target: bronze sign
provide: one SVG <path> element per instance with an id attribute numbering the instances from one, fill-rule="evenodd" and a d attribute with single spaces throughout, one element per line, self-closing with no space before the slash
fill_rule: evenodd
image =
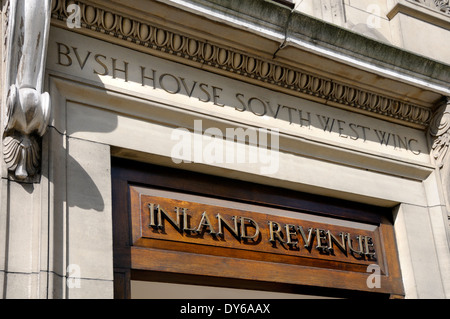
<path id="1" fill-rule="evenodd" d="M 217 255 L 229 254 L 231 249 L 235 250 L 234 255 L 240 258 L 260 259 L 298 264 L 305 263 L 321 267 L 321 261 L 343 263 L 341 267 L 360 267 L 361 272 L 370 264 L 379 263 L 378 248 L 380 241 L 376 227 L 360 229 L 306 220 L 297 219 L 193 202 L 148 195 L 136 191 L 131 187 L 131 196 L 134 246 L 139 246 Z"/>
<path id="2" fill-rule="evenodd" d="M 302 290 L 310 287 L 339 289 L 343 289 L 347 292 L 358 291 L 403 296 L 403 288 L 393 226 L 386 215 L 389 210 L 379 207 L 362 205 L 280 189 L 203 175 L 191 172 L 174 170 L 168 168 L 132 163 L 115 158 L 113 169 L 113 201 L 115 272 L 118 286 L 130 279 L 193 283 L 242 288 L 283 291 Z M 327 290 L 323 293 L 335 293 Z"/>

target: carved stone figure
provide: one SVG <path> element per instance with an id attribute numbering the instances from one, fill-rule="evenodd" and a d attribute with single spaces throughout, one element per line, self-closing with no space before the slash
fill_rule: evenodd
<path id="1" fill-rule="evenodd" d="M 51 0 L 10 0 L 7 9 L 7 27 L 5 36 L 6 70 L 4 86 L 5 104 L 6 113 L 4 118 L 3 151 L 4 159 L 10 173 L 10 177 L 19 181 L 33 181 L 39 172 L 40 166 L 40 141 L 48 126 L 50 111 L 50 99 L 49 94 L 43 91 L 43 83 L 51 10 Z"/>

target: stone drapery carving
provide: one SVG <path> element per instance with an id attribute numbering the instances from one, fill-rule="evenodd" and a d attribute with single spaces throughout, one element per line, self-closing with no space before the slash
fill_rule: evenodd
<path id="1" fill-rule="evenodd" d="M 450 97 L 447 97 L 445 101 L 438 107 L 432 118 L 429 128 L 429 134 L 432 140 L 431 143 L 431 154 L 441 174 L 440 174 L 447 206 L 447 211 L 450 211 L 450 158 L 449 154 L 450 138 Z"/>
<path id="2" fill-rule="evenodd" d="M 442 168 L 444 164 L 444 160 L 447 154 L 450 142 L 450 96 L 437 110 L 432 118 L 429 129 L 430 134 L 434 139 L 432 146 L 432 155 L 435 160 L 438 167 Z"/>
<path id="3" fill-rule="evenodd" d="M 450 0 L 416 0 L 414 1 L 425 5 L 431 8 L 450 15 Z"/>
<path id="4" fill-rule="evenodd" d="M 3 127 L 3 153 L 5 162 L 8 168 L 10 178 L 23 182 L 33 182 L 38 176 L 40 165 L 40 150 L 41 138 L 45 132 L 49 121 L 50 107 L 50 97 L 48 93 L 43 91 L 43 79 L 45 71 L 45 65 L 51 10 L 51 0 L 9 0 L 6 10 L 5 55 L 5 69 L 3 100 L 5 113 Z"/>

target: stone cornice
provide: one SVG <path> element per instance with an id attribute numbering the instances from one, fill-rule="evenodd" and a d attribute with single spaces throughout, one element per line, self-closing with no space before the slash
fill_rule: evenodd
<path id="1" fill-rule="evenodd" d="M 154 51 L 165 56 L 169 59 L 183 60 L 187 64 L 192 64 L 208 66 L 210 70 L 216 70 L 221 73 L 228 73 L 234 77 L 238 76 L 243 79 L 281 89 L 286 92 L 309 99 L 320 100 L 332 105 L 389 119 L 412 127 L 423 128 L 428 126 L 432 117 L 432 109 L 410 103 L 351 85 L 346 84 L 274 61 L 204 40 L 144 21 L 99 6 L 87 1 L 74 1 L 80 6 L 81 20 L 81 28 L 86 31 L 121 40 L 125 46 L 130 42 L 146 50 Z M 64 0 L 53 0 L 52 16 L 54 22 L 67 20 L 70 15 L 67 11 L 68 2 Z"/>
<path id="2" fill-rule="evenodd" d="M 244 1 L 228 0 L 155 0 L 187 10 L 201 10 L 204 16 L 209 16 L 213 19 L 219 19 L 237 28 L 241 25 L 266 38 L 284 38 L 283 34 L 287 34 L 285 47 L 295 47 L 296 43 L 304 42 L 302 48 L 313 50 L 318 54 L 322 51 L 326 50 L 341 54 L 357 63 L 362 62 L 380 68 L 393 69 L 398 76 L 410 76 L 414 82 L 421 80 L 434 89 L 445 95 L 450 95 L 450 89 L 448 85 L 450 78 L 450 65 L 408 51 L 393 45 L 370 38 L 314 17 L 309 16 L 298 11 L 291 12 L 288 8 L 282 8 L 267 1 L 251 0 Z M 331 58 L 336 59 L 337 54 L 333 54 Z M 403 2 L 407 0 L 397 0 Z M 289 19 L 289 24 L 285 22 Z"/>

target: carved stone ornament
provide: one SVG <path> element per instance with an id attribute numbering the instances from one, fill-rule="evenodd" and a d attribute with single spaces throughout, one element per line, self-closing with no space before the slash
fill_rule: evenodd
<path id="1" fill-rule="evenodd" d="M 445 101 L 438 108 L 432 118 L 429 129 L 429 132 L 432 139 L 431 155 L 435 161 L 436 165 L 439 169 L 447 203 L 448 211 L 450 211 L 450 157 L 448 152 L 450 144 L 450 97 L 447 97 Z"/>
<path id="2" fill-rule="evenodd" d="M 11 178 L 18 181 L 25 182 L 35 181 L 40 169 L 40 150 L 41 138 L 44 134 L 48 125 L 51 105 L 49 93 L 43 91 L 43 83 L 51 10 L 51 0 L 10 0 L 6 9 L 5 62 L 6 68 L 4 86 L 4 104 L 6 112 L 3 125 L 3 155 Z"/>
<path id="3" fill-rule="evenodd" d="M 450 14 L 450 0 L 414 0 L 417 2 L 427 6 L 435 10 L 448 14 Z"/>
<path id="4" fill-rule="evenodd" d="M 432 155 L 440 169 L 444 164 L 444 160 L 447 154 L 449 146 L 450 140 L 450 98 L 449 97 L 437 110 L 432 118 L 429 129 L 430 134 L 434 139 L 432 146 Z"/>

